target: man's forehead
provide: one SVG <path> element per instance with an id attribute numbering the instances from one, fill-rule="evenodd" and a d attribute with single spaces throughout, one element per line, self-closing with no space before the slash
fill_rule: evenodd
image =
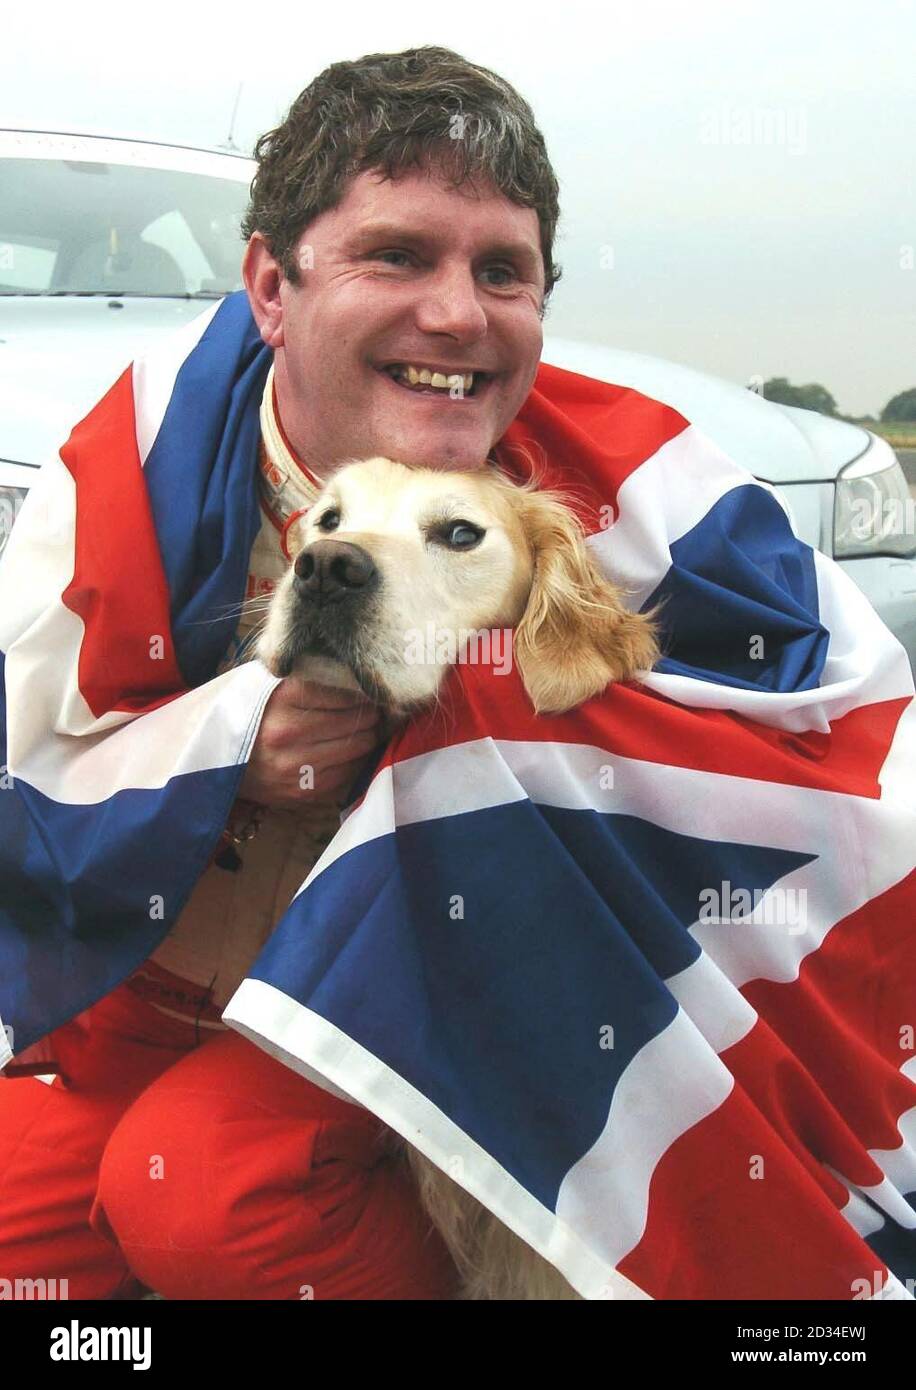
<path id="1" fill-rule="evenodd" d="M 345 238 L 348 244 L 399 234 L 453 240 L 456 234 L 486 245 L 487 250 L 500 249 L 540 257 L 539 224 L 535 210 L 513 203 L 492 182 L 479 180 L 455 188 L 430 172 L 410 170 L 393 180 L 381 179 L 377 171 L 363 171 L 350 182 L 345 196 L 333 210 L 335 239 Z"/>

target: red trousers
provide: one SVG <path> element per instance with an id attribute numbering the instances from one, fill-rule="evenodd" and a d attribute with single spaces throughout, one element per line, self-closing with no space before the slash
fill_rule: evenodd
<path id="1" fill-rule="evenodd" d="M 136 1297 L 144 1286 L 172 1299 L 448 1299 L 456 1294 L 456 1270 L 420 1208 L 407 1170 L 383 1125 L 364 1110 L 324 1092 L 232 1031 L 209 1035 L 197 1046 L 193 1024 L 168 1018 L 122 985 L 77 1020 L 52 1034 L 62 1073 L 51 1086 L 34 1077 L 0 1078 L 0 1276 L 67 1280 L 70 1299 Z"/>

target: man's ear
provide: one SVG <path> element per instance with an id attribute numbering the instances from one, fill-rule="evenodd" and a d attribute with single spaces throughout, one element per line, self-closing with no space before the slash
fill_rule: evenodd
<path id="1" fill-rule="evenodd" d="M 263 342 L 276 350 L 284 346 L 280 287 L 283 277 L 282 269 L 270 251 L 263 233 L 255 231 L 250 238 L 242 259 L 242 277 L 254 318 Z"/>
<path id="2" fill-rule="evenodd" d="M 581 524 L 561 498 L 548 492 L 522 491 L 519 502 L 523 526 L 534 556 L 534 576 L 528 603 L 514 634 L 514 653 L 521 677 L 537 713 L 563 713 L 604 690 L 610 681 L 632 679 L 637 672 L 649 670 L 660 655 L 654 619 L 658 609 L 648 614 L 631 613 L 624 605 L 619 589 L 603 577 L 587 549 Z"/>

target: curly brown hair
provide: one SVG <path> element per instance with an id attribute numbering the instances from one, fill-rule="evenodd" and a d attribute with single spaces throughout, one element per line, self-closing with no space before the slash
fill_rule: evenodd
<path id="1" fill-rule="evenodd" d="M 240 227 L 246 241 L 259 230 L 290 283 L 302 283 L 293 251 L 305 226 L 343 199 L 350 179 L 364 170 L 379 170 L 389 179 L 411 167 L 432 167 L 455 188 L 479 174 L 490 180 L 511 202 L 537 210 L 546 281 L 540 315 L 563 270 L 553 261 L 553 244 L 559 216 L 558 184 L 530 107 L 509 83 L 490 70 L 473 64 L 448 48 L 425 46 L 391 54 L 378 53 L 330 65 L 298 95 L 281 125 L 259 136 L 253 154 L 259 164 L 250 188 L 250 202 Z"/>

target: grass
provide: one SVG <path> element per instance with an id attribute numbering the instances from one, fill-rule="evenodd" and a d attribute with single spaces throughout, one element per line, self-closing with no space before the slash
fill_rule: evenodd
<path id="1" fill-rule="evenodd" d="M 916 448 L 916 421 L 904 422 L 880 422 L 867 417 L 854 421 L 884 439 L 895 448 Z"/>

